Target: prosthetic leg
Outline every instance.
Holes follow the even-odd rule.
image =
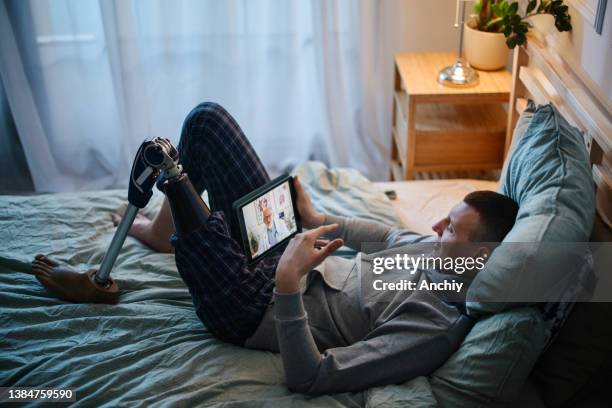
[[[141,144],[132,167],[128,195],[129,204],[98,270],[92,268],[84,274],[58,266],[50,276],[37,276],[40,282],[59,298],[78,303],[117,303],[119,295],[119,286],[109,275],[139,209],[144,208],[150,200],[155,183],[165,193],[169,202],[177,235],[184,235],[194,231],[204,225],[211,211],[193,187],[187,175],[182,173],[182,167],[178,162],[178,152],[168,139],[156,138]]]

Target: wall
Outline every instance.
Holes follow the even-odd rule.
[[[455,0],[407,0],[409,7],[406,14],[400,18],[403,18],[399,29],[404,39],[406,40],[402,47],[401,51],[412,52],[433,52],[448,51],[457,52],[459,44],[459,29],[454,27],[455,15]],[[471,7],[471,3],[467,3],[466,8],[466,18],[470,13]]]
[[[583,18],[581,14],[572,8],[571,11],[573,27],[572,34],[565,36],[566,42],[561,44],[561,53],[565,56],[576,60],[595,83],[600,87],[602,92],[606,95],[609,101],[612,101],[612,2],[608,2],[604,21],[603,30],[601,35],[597,34],[592,26]]]
[[[569,3],[573,29],[568,33],[558,33],[552,23],[552,17],[538,18],[534,23],[536,28],[545,34],[548,44],[554,47],[567,62],[585,73],[599,89],[602,95],[608,98],[608,102],[612,102],[612,2],[609,1],[606,10],[602,34],[597,34],[589,22]]]

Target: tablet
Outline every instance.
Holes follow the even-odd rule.
[[[296,205],[296,195],[292,177],[288,175],[283,175],[269,182],[247,195],[233,202],[233,209],[239,224],[243,249],[250,263],[258,260],[282,246],[296,234],[301,232],[301,225]]]

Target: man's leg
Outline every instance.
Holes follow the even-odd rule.
[[[174,248],[170,243],[171,236],[174,232],[174,228],[171,211],[167,199],[164,199],[159,211],[152,220],[139,212],[129,230],[128,234],[136,238],[156,251],[164,253],[174,253]],[[111,219],[116,227],[121,222],[122,216],[117,213],[111,213]]]
[[[198,193],[202,193],[205,188],[208,192],[210,206],[213,211],[222,211],[228,223],[235,226],[231,228],[234,238],[239,239],[239,229],[232,217],[232,205],[235,200],[251,192],[271,180],[257,154],[235,120],[224,108],[217,104],[208,102],[199,105],[190,112],[184,122],[178,149],[179,153],[179,161]]]
[[[253,333],[260,321],[271,298],[274,281],[274,275],[279,255],[267,257],[251,268],[247,267],[245,255],[239,243],[239,227],[232,213],[232,203],[238,198],[252,191],[269,181],[268,175],[252,147],[231,115],[220,106],[212,103],[203,103],[194,108],[185,120],[178,149],[180,156],[179,160],[197,192],[208,191],[212,213],[203,228],[185,236],[173,236],[172,243],[175,247],[177,267],[193,298],[197,314],[211,332],[224,340],[240,344]]]

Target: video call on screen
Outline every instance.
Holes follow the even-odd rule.
[[[246,205],[242,207],[242,209],[249,246],[252,258],[258,257],[290,235],[297,231],[297,226],[291,196],[289,180],[280,185]]]

